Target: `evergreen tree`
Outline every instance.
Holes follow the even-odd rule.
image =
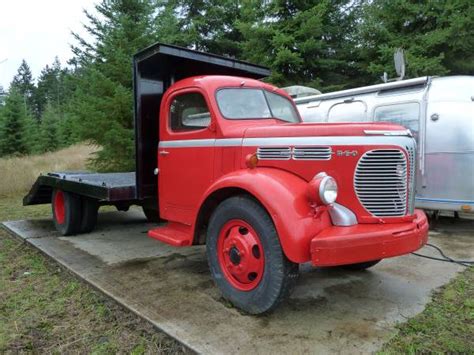
[[[24,98],[14,87],[10,92],[6,99],[5,106],[3,110],[3,115],[2,124],[0,128],[0,149],[1,155],[24,154],[28,153],[27,144],[25,136],[25,122],[27,114],[24,103]]]
[[[66,74],[62,68],[58,58],[56,57],[52,65],[46,65],[42,71],[38,79],[37,87],[35,91],[34,100],[35,105],[34,109],[34,113],[37,118],[40,118],[48,102],[57,108],[65,101],[64,85],[63,81]]]
[[[202,51],[233,57],[241,57],[240,41],[243,39],[242,34],[237,25],[242,19],[242,6],[239,1],[231,0],[173,0],[165,2],[166,4],[158,17],[159,25],[168,25],[168,28],[158,26],[158,32],[162,41],[161,32],[167,33],[166,40],[171,41],[166,43],[176,44]]]
[[[38,154],[43,152],[41,138],[41,122],[33,116],[31,114],[27,114],[25,118],[25,131],[24,135],[28,154]]]
[[[78,46],[73,47],[75,58],[73,64],[80,66],[79,75],[72,105],[73,113],[81,124],[80,135],[82,139],[87,139],[103,148],[94,159],[95,167],[101,170],[134,170],[133,111],[131,62],[133,54],[156,41],[152,24],[154,20],[155,9],[151,2],[140,0],[103,0],[95,7],[100,16],[95,16],[87,13],[90,24],[85,27],[93,38],[93,42],[88,42],[75,33],[75,37],[78,41]]]
[[[244,9],[250,19],[255,8],[259,8],[261,13],[252,20],[243,21],[239,26],[243,34],[244,40],[242,45],[245,58],[252,62],[259,63],[269,66],[273,71],[270,81],[278,85],[298,84],[312,86],[322,90],[333,90],[342,88],[356,81],[360,74],[353,57],[353,50],[356,41],[354,24],[360,7],[360,1],[346,0],[299,1],[276,0],[270,2],[261,0]]]
[[[3,107],[5,103],[5,98],[7,95],[7,94],[4,90],[3,86],[0,85],[0,112]]]
[[[474,74],[474,8],[471,0],[422,1],[404,0],[373,0],[365,5],[361,22],[360,31],[363,42],[359,48],[361,53],[360,62],[367,65],[368,78],[373,82],[385,71],[394,77],[393,54],[397,48],[404,48],[407,61],[407,77],[414,77],[426,75],[465,74]]]
[[[51,104],[47,104],[43,115],[41,120],[40,133],[40,150],[43,152],[49,151],[53,151],[57,150],[60,146],[59,135],[58,129],[59,125],[60,117],[56,109]]]
[[[76,143],[80,142],[80,138],[78,132],[78,128],[79,124],[76,120],[76,116],[67,113],[63,113],[59,120],[57,128],[59,147],[60,148],[66,147]]]
[[[25,60],[23,60],[10,86],[10,91],[13,90],[20,94],[23,99],[23,105],[26,111],[33,112],[34,110],[34,103],[35,87],[31,70],[29,66]]]

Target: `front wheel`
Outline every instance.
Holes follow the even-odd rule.
[[[239,196],[227,199],[219,205],[211,217],[208,230],[208,237],[206,245],[209,265],[213,279],[221,291],[224,297],[237,307],[250,314],[259,314],[271,311],[290,295],[298,275],[298,265],[288,260],[282,250],[276,230],[270,217],[263,207],[251,198]]]

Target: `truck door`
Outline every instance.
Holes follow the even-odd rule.
[[[158,151],[159,173],[158,181],[159,191],[160,216],[166,220],[189,224],[193,222],[194,213],[201,197],[213,179],[213,168],[215,131],[212,127],[213,117],[210,110],[204,94],[197,89],[182,89],[170,95],[166,101],[162,110],[160,134],[161,138]]]

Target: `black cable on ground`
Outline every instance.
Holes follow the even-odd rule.
[[[426,244],[426,245],[433,248],[439,252],[439,254],[444,258],[438,258],[426,255],[415,253],[411,253],[414,255],[425,258],[438,261],[449,262],[458,264],[464,266],[468,267],[474,265],[474,261],[458,260],[453,259],[444,254],[444,253],[441,248],[429,243]]]

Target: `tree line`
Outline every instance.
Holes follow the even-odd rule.
[[[407,76],[474,74],[474,12],[471,0],[432,0],[428,1],[400,0],[149,0],[101,0],[95,7],[95,14],[86,12],[88,22],[85,27],[91,40],[87,40],[76,33],[72,34],[76,44],[72,48],[73,56],[64,68],[57,60],[51,65],[45,67],[35,83],[27,64],[23,62],[3,99],[0,93],[0,155],[39,153],[86,140],[102,147],[93,160],[93,168],[101,171],[134,170],[133,117],[131,58],[134,53],[158,41],[245,60],[267,66],[273,71],[266,80],[280,86],[296,84],[311,86],[325,92],[378,83],[384,71],[395,77],[392,59],[395,49],[403,47],[407,58]]]
[[[77,142],[79,138],[74,132],[71,118],[67,108],[68,99],[72,91],[71,81],[73,75],[69,69],[62,68],[57,57],[51,65],[47,65],[41,72],[36,84],[34,83],[32,74],[29,66],[24,59],[10,85],[9,92],[3,95],[0,108],[0,155],[14,155],[37,154],[55,150]]]

